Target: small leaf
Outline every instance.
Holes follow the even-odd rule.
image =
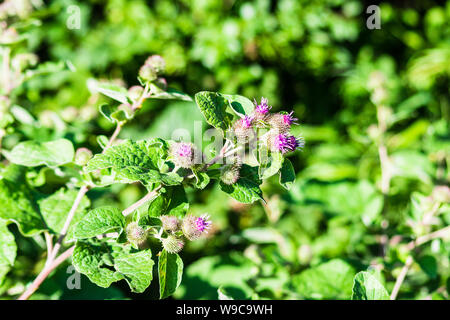
[[[235,184],[229,185],[220,182],[220,186],[221,190],[227,193],[232,197],[238,201],[244,203],[252,203],[257,200],[264,200],[262,196],[262,192],[259,186],[261,182],[258,175],[258,167],[251,167],[247,165],[243,165],[240,171],[240,178]]]
[[[13,266],[15,261],[17,251],[17,247],[14,236],[8,229],[5,221],[0,220],[0,266]],[[1,282],[1,276],[0,279]]]
[[[73,161],[74,155],[74,149],[72,143],[66,139],[60,139],[58,140],[41,143],[33,141],[28,141],[20,143],[13,148],[10,152],[5,153],[5,155],[11,163],[32,167],[42,165],[46,165],[50,167],[56,167]]]
[[[269,161],[269,166],[261,166],[260,169],[262,173],[262,179],[267,179],[279,172],[282,167],[283,164],[285,159],[281,153],[279,152],[272,152]]]
[[[160,289],[160,299],[163,299],[173,294],[181,283],[183,271],[183,260],[176,254],[169,253],[164,249],[159,256],[158,265],[158,270]]]
[[[194,170],[192,170],[193,173],[196,179],[196,181],[194,184],[195,187],[200,189],[204,189],[209,183],[210,182],[210,178],[208,174],[205,172],[198,172]]]
[[[192,101],[192,98],[187,94],[181,92],[170,88],[163,92],[158,92],[149,96],[149,99],[162,99],[175,100]]]
[[[79,239],[84,239],[94,237],[98,235],[107,233],[112,232],[120,232],[125,225],[125,219],[121,212],[117,208],[108,206],[104,206],[91,210],[81,221],[76,224],[74,232],[74,238]]]
[[[285,159],[282,166],[280,170],[280,184],[285,188],[289,191],[290,189],[295,182],[295,171],[292,164],[289,159]]]
[[[217,289],[218,295],[218,299],[221,300],[234,300],[234,298],[232,298],[230,294],[226,292],[225,288],[221,287]]]
[[[189,203],[183,186],[176,186],[172,187],[167,187],[165,192],[163,192],[150,203],[148,211],[148,215],[151,217],[158,217],[162,215],[172,215],[177,216],[181,218],[185,216],[186,213],[189,208]]]
[[[254,103],[249,99],[243,96],[237,95],[231,95],[223,94],[224,97],[228,100],[233,111],[237,113],[238,115],[242,117],[246,115],[250,115],[254,111],[255,107]]]
[[[100,83],[96,82],[96,84],[95,89],[99,92],[115,100],[124,104],[127,104],[131,102],[128,96],[128,92],[126,88],[110,83]]]
[[[151,250],[147,249],[148,250],[143,250],[136,253],[121,254],[114,259],[114,266],[116,270],[122,274],[133,292],[142,293],[150,284],[153,278],[152,269],[154,262],[151,258],[152,257]]]
[[[384,287],[377,279],[377,278],[368,272],[359,272],[355,277],[352,292],[352,300],[389,300],[389,295]]]
[[[218,93],[212,92],[205,91],[195,94],[195,100],[202,113],[206,120],[206,122],[216,128],[221,129],[224,133],[231,125],[232,119],[233,119],[232,115],[226,112],[228,104],[228,100]]]
[[[99,112],[108,120],[113,123],[114,123],[114,119],[111,116],[111,115],[114,111],[114,108],[108,104],[104,103],[106,104],[101,104],[99,107]]]

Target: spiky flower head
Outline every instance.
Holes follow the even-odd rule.
[[[267,115],[272,107],[268,105],[268,99],[263,97],[261,99],[261,103],[259,104],[257,104],[256,99],[254,102],[256,107],[255,108],[255,112],[256,114]]]
[[[175,165],[179,167],[186,168],[191,168],[194,164],[194,145],[191,143],[180,142],[178,143],[174,143],[171,147],[169,152],[172,159]]]
[[[164,58],[163,58],[159,55],[153,55],[149,57],[148,57],[146,61],[145,60],[145,65],[148,65],[152,67],[157,74],[164,72],[166,65]]]
[[[236,121],[234,125],[234,132],[239,142],[244,143],[248,141],[253,137],[255,133],[252,127],[253,125],[254,117],[246,116],[244,116],[244,117]]]
[[[174,254],[179,252],[183,249],[184,245],[184,241],[174,235],[169,235],[165,238],[161,238],[162,245],[165,250],[170,253],[174,253]]]
[[[270,115],[267,120],[268,123],[273,129],[277,130],[281,133],[288,133],[290,129],[292,124],[296,124],[297,118],[293,117],[293,111],[288,114],[282,113],[278,113]]]
[[[229,185],[233,184],[237,182],[240,176],[240,166],[235,164],[231,164],[233,165],[226,165],[222,170],[220,178],[221,181],[226,184]]]
[[[137,245],[144,243],[147,238],[147,232],[140,226],[139,226],[137,222],[132,222],[127,226],[126,231],[127,239],[131,242]]]
[[[160,217],[162,224],[164,230],[174,232],[178,231],[180,227],[180,223],[179,219],[175,216],[164,215]]]
[[[303,148],[304,144],[304,139],[300,137],[296,138],[295,136],[285,134],[281,133],[283,134],[276,134],[269,137],[268,141],[269,143],[269,147],[271,151],[280,152],[284,154],[290,152]]]
[[[209,214],[205,214],[199,217],[192,215],[188,215],[184,217],[182,225],[182,229],[183,233],[187,239],[191,240],[191,241],[199,239],[203,234],[207,232],[211,225],[211,221],[209,219]]]

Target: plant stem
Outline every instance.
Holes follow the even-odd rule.
[[[53,262],[45,266],[44,268],[39,274],[33,282],[27,289],[18,299],[19,300],[27,300],[39,287],[42,283],[52,271],[69,257],[71,256],[75,247],[76,246],[72,246],[55,259]]]
[[[89,186],[82,186],[79,191],[73,204],[70,210],[63,227],[60,233],[60,236],[51,253],[50,257],[48,257],[48,264],[52,263],[58,253],[60,248],[69,228],[71,222],[79,205],[80,204],[83,197],[87,192],[89,188],[87,187]]]
[[[412,256],[408,256],[408,257],[406,260],[405,264],[402,269],[396,281],[392,292],[390,298],[391,300],[395,300],[397,296],[401,286],[404,280],[409,269],[413,262],[413,260]]]
[[[72,255],[75,246],[72,246],[55,259],[50,263],[47,261],[46,265],[33,282],[26,290],[17,300],[26,300],[39,288],[42,283],[54,269]],[[122,211],[122,214],[127,215],[148,201],[154,196],[155,196],[161,187],[161,185],[154,190],[148,193],[141,199]]]
[[[161,188],[161,186],[160,186],[155,189],[149,192],[142,198],[124,210],[123,209],[122,214],[126,216],[131,213],[138,208],[148,201],[152,200],[157,194],[158,192]]]
[[[450,235],[450,226],[446,227],[426,235],[420,237],[413,241],[408,244],[408,249],[411,251],[417,247],[431,240],[438,238],[442,238]],[[396,281],[392,292],[390,298],[391,300],[395,300],[397,296],[403,282],[413,262],[413,259],[411,255],[409,255],[405,262],[405,264],[402,269]]]

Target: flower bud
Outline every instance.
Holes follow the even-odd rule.
[[[255,108],[254,112],[254,116],[256,121],[260,120],[264,120],[269,116],[269,112],[272,107],[268,105],[268,99],[267,99],[263,97],[261,98],[261,102],[259,105],[254,99]]]
[[[136,85],[137,86],[133,86],[128,89],[128,95],[132,101],[136,101],[141,97],[144,90],[144,88],[140,86]]]
[[[152,66],[145,64],[140,68],[139,73],[139,77],[146,81],[150,82],[156,80],[157,78],[157,73],[153,68]]]
[[[160,218],[164,230],[174,232],[178,231],[180,227],[180,223],[179,219],[175,216],[164,215],[160,217]]]
[[[171,157],[174,164],[179,167],[186,168],[191,168],[194,164],[194,145],[191,143],[178,142],[180,143],[174,143],[170,148],[169,153]]]
[[[144,243],[147,238],[147,232],[140,226],[139,226],[137,222],[132,222],[127,226],[126,231],[127,239],[131,242],[137,245]]]
[[[148,57],[146,61],[145,60],[145,65],[149,65],[156,73],[156,74],[160,74],[164,72],[166,66],[165,61],[161,56],[157,55],[153,55],[149,57]]]
[[[191,241],[199,239],[203,234],[207,232],[211,225],[211,221],[209,219],[209,215],[205,214],[200,217],[197,217],[192,215],[188,215],[184,217],[182,225],[182,229],[183,233],[187,239],[191,240]]]
[[[163,238],[161,239],[162,245],[165,250],[170,253],[177,253],[179,252],[183,249],[184,245],[184,241],[181,239],[173,235],[169,235],[167,238]]]
[[[93,155],[92,151],[86,148],[78,148],[75,154],[75,158],[74,163],[79,166],[83,166],[87,164],[89,160],[93,157]]]
[[[239,173],[240,166],[236,165],[226,165],[222,170],[220,178],[221,181],[226,184],[229,185],[233,184],[237,182],[240,176],[240,171]]]

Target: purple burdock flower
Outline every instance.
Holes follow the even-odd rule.
[[[193,145],[190,143],[179,142],[172,145],[170,150],[170,154],[172,158],[175,165],[184,168],[188,168],[192,167],[193,163],[194,153]]]
[[[240,119],[241,124],[244,129],[247,129],[252,127],[252,123],[254,118],[249,116],[244,116],[244,118]]]
[[[263,97],[261,99],[261,103],[258,105],[256,101],[254,102],[256,106],[255,108],[255,112],[261,114],[261,115],[265,115],[270,111],[271,107],[271,106],[268,105],[268,99]]]
[[[207,232],[211,225],[211,222],[209,218],[210,218],[208,214],[203,214],[202,216],[197,218],[195,221],[197,230],[201,232]]]
[[[290,136],[286,134],[278,134],[272,139],[271,143],[271,147],[272,151],[278,151],[284,153],[295,151],[298,148],[302,148],[304,144],[304,142],[302,138],[297,138],[293,136]]]
[[[295,121],[299,120],[293,116],[293,111],[292,111],[288,114],[284,114],[282,115],[283,119],[283,122],[287,125],[291,126],[294,122],[295,125],[296,123]]]
[[[182,229],[183,233],[187,239],[191,240],[191,241],[199,239],[203,234],[207,232],[211,225],[211,221],[209,219],[209,215],[205,214],[200,217],[197,217],[193,215],[188,215],[184,217],[182,224]]]
[[[192,148],[190,144],[184,143],[180,143],[180,144],[178,147],[177,151],[176,151],[178,156],[183,157],[191,157],[192,155]]]

